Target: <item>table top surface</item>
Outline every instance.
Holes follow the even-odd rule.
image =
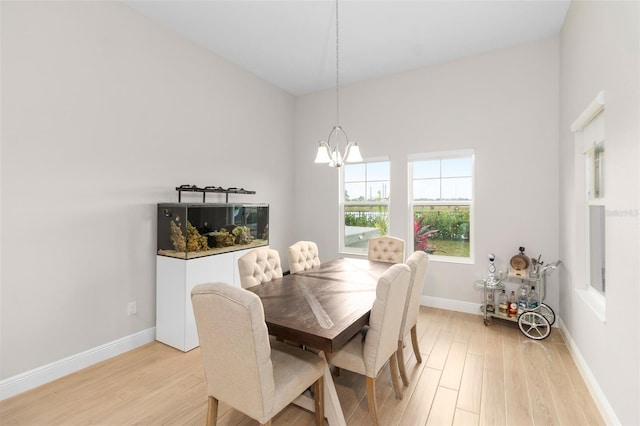
[[[327,262],[308,270],[276,279],[248,289],[261,297],[265,314],[265,318],[270,334],[280,338],[327,352],[332,352],[340,348],[354,336],[368,321],[369,315],[375,296],[377,280],[392,264],[360,259],[342,258]]]

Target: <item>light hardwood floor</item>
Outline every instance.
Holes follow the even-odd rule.
[[[486,328],[480,316],[422,307],[418,327],[423,363],[417,364],[409,343],[404,350],[410,382],[401,401],[395,399],[387,366],[377,379],[377,396],[381,425],[600,425],[604,423],[557,329],[545,341],[533,341],[521,334],[514,323],[496,320]],[[204,425],[207,400],[204,375],[198,348],[185,354],[156,341],[134,350],[12,398],[0,402],[0,423],[4,425]],[[335,380],[342,407],[349,426],[370,424],[364,377],[343,371]],[[274,419],[273,425],[314,425],[313,414],[295,406],[289,406]],[[255,425],[255,421],[221,403],[219,413],[219,425]]]

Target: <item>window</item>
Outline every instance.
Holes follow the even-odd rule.
[[[340,226],[341,232],[340,238],[341,244],[340,251],[345,253],[366,254],[368,250],[368,239],[387,234],[389,221],[388,217],[390,194],[390,164],[388,160],[351,164],[346,164],[342,167],[340,214],[341,222]]]
[[[593,135],[594,139],[585,153],[587,176],[586,175],[587,185],[586,198],[588,225],[588,260],[589,264],[588,279],[589,285],[599,293],[604,295],[605,291],[605,217],[604,182],[604,144],[603,135]]]
[[[587,229],[587,249],[586,253],[587,261],[586,275],[588,284],[602,296],[605,292],[605,160],[604,125],[604,114],[601,109],[585,124],[581,131],[583,156],[585,175],[585,190],[584,194]]]
[[[602,91],[574,122],[570,130],[575,133],[576,199],[579,206],[576,221],[577,227],[575,245],[578,254],[581,250],[584,255],[577,259],[577,270],[579,274],[576,280],[576,290],[586,303],[601,320],[605,320],[606,307],[605,292],[605,262],[606,258],[605,247],[606,234],[605,171],[605,128],[604,95]]]
[[[414,250],[423,250],[436,258],[461,261],[472,261],[472,228],[471,224],[473,192],[473,151],[456,151],[455,152],[428,154],[412,156],[409,163],[410,185],[410,212],[412,216]]]

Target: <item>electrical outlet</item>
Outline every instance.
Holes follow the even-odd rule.
[[[136,302],[134,300],[133,302],[129,302],[127,306],[127,315],[130,316],[135,315],[137,312]]]

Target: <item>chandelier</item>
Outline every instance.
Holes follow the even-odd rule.
[[[326,141],[320,141],[315,161],[315,163],[323,163],[327,164],[331,167],[342,167],[345,163],[363,162],[358,145],[356,141],[349,141],[348,137],[344,129],[340,126],[339,109],[340,104],[339,99],[339,49],[338,0],[336,0],[336,125],[332,128]],[[344,154],[341,154],[339,147],[341,134],[344,136],[345,144]],[[331,147],[331,137],[334,136],[335,147]]]

